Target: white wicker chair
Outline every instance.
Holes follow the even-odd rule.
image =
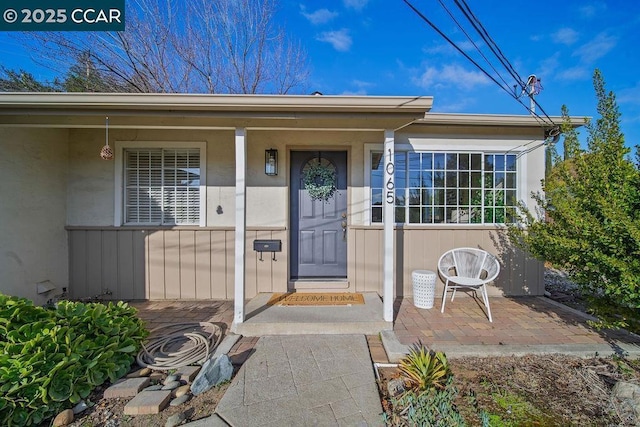
[[[500,265],[497,259],[491,254],[481,249],[469,248],[457,248],[448,251],[441,256],[438,262],[438,270],[445,283],[443,295],[441,312],[444,313],[447,291],[452,288],[453,292],[451,301],[453,301],[457,289],[462,288],[467,288],[475,290],[480,290],[487,312],[489,321],[492,322],[492,318],[489,303],[486,287],[486,284],[494,280],[500,272]]]

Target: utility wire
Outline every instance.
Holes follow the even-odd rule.
[[[509,88],[502,85],[489,73],[465,52],[442,31],[422,13],[408,0],[403,0],[413,11],[435,31],[485,75],[492,81],[517,101],[539,121],[541,125],[551,125],[556,126],[552,119],[544,112],[550,123],[533,111],[514,94]],[[507,66],[500,58],[501,51],[496,46],[496,50],[490,46],[491,50],[501,63],[518,82],[523,88],[525,87],[521,79],[510,64]],[[505,84],[507,84],[499,73],[471,39],[461,26],[455,19],[446,7],[440,2],[441,6],[446,10],[459,27],[467,36],[478,51]],[[486,39],[478,28],[474,24],[474,27],[489,46],[491,42]],[[468,20],[473,24],[472,20],[469,16],[465,14]],[[539,104],[533,99],[537,106]],[[540,107],[541,111],[545,111]]]
[[[424,15],[407,0],[403,0],[414,12],[430,26],[442,37],[450,44],[460,53],[471,62],[490,79],[511,96],[514,96],[508,89],[504,87],[491,75],[485,70],[472,58],[458,46],[436,26]]]
[[[442,0],[438,0],[441,6],[447,13],[454,22],[472,44],[478,52],[487,63],[493,70],[508,89],[509,85],[498,71],[480,49],[470,36],[447,7]]]
[[[453,0],[456,4],[478,32],[483,39],[488,45],[492,51],[507,70],[518,82],[524,91],[526,87],[523,80],[501,50],[493,38],[489,34],[485,27],[473,12],[469,6],[466,0]],[[550,122],[555,125],[553,121],[540,104],[536,101],[534,97],[531,98],[535,104]],[[460,3],[461,3],[465,6],[463,7]]]

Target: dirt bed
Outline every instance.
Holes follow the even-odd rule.
[[[561,355],[529,355],[520,357],[461,358],[449,360],[454,376],[453,385],[459,390],[455,404],[469,426],[482,426],[480,414],[484,410],[490,417],[492,426],[632,426],[629,416],[611,396],[611,391],[616,382],[622,380],[640,384],[640,364],[636,361],[630,361],[614,358],[597,358],[585,359]],[[383,369],[380,386],[384,408],[393,411],[386,388],[386,381],[399,375],[397,369]]]

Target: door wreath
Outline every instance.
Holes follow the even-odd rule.
[[[335,166],[325,159],[314,159],[308,163],[303,170],[303,179],[304,189],[308,191],[309,197],[313,200],[327,201],[333,196],[337,189],[336,174]]]

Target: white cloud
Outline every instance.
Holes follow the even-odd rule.
[[[607,9],[607,4],[599,2],[595,2],[593,3],[584,5],[578,8],[579,15],[583,18],[592,18],[599,15]]]
[[[579,48],[574,52],[573,56],[578,56],[583,63],[589,64],[604,56],[616,46],[618,39],[615,37],[604,33],[600,33],[593,39]]]
[[[579,37],[579,33],[571,28],[562,28],[557,31],[551,35],[552,39],[555,43],[567,45],[568,46],[573,44],[577,41]]]
[[[633,87],[631,87],[620,90],[617,93],[617,101],[621,104],[627,104],[640,105],[640,81]]]
[[[540,76],[549,76],[553,75],[560,65],[560,52],[553,53],[553,55],[542,60],[538,68],[540,71]]]
[[[317,10],[313,12],[307,12],[306,7],[301,4],[301,14],[307,19],[314,25],[318,25],[325,24],[329,22],[339,15],[338,13],[329,10],[325,8]]]
[[[347,8],[351,8],[359,11],[361,10],[368,4],[369,0],[343,0],[344,6]]]
[[[424,89],[429,89],[452,86],[454,85],[459,88],[467,90],[479,85],[486,85],[492,82],[484,74],[479,71],[469,71],[458,65],[446,65],[439,69],[436,67],[428,67],[418,78],[414,78],[414,83],[418,86]]]
[[[352,39],[347,28],[335,31],[329,31],[323,32],[316,36],[316,40],[329,43],[338,51],[344,52],[348,51],[351,47],[352,43]]]
[[[570,81],[577,80],[582,80],[590,78],[590,71],[588,67],[582,66],[578,66],[569,68],[563,70],[557,74],[557,79],[560,80]]]
[[[440,44],[436,44],[425,47],[423,50],[425,53],[434,55],[437,54],[446,54],[450,55],[455,54],[459,54],[457,50],[452,46],[448,43],[444,43]],[[474,50],[475,48],[474,44],[470,41],[466,40],[466,41],[455,42],[462,50],[468,52]],[[476,44],[479,48],[483,46],[483,43],[477,41]]]
[[[461,99],[456,102],[454,102],[442,105],[437,104],[438,99],[435,99],[433,109],[432,111],[437,112],[461,112],[470,107],[477,104],[477,99],[470,97],[465,97]]]

